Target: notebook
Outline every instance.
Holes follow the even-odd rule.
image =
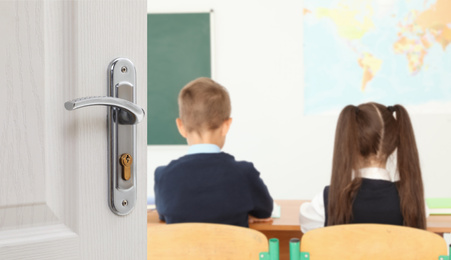
[[[451,198],[426,198],[426,203],[429,209],[430,214],[433,215],[451,215]]]
[[[281,214],[281,209],[280,205],[279,205],[274,202],[273,207],[273,209],[271,217],[274,218],[280,218]]]

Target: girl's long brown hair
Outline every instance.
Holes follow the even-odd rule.
[[[400,206],[404,221],[404,225],[424,229],[426,228],[424,196],[423,185],[418,153],[413,130],[409,116],[404,107],[397,105],[388,108],[380,104],[374,103],[367,103],[357,106],[346,106],[342,111],[339,117],[336,128],[334,149],[331,181],[328,200],[328,225],[346,224],[352,222],[352,206],[356,195],[361,185],[359,170],[363,166],[363,162],[370,158],[376,158],[382,162],[386,162],[387,158],[397,149],[397,169],[399,173],[400,180],[396,183],[400,199]]]

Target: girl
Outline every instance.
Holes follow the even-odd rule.
[[[357,107],[349,105],[343,109],[338,119],[335,137],[331,182],[325,189],[310,202],[302,204],[300,210],[300,222],[302,232],[325,226],[350,223],[375,223],[401,225],[426,229],[426,218],[422,179],[417,148],[412,127],[408,113],[403,106],[397,105],[388,107],[375,103],[365,103]],[[391,175],[386,169],[387,160],[395,151],[397,162],[396,172]]]

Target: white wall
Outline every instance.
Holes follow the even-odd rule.
[[[237,159],[250,161],[254,163],[275,199],[310,199],[329,182],[331,166],[334,134],[337,116],[303,116],[303,65],[302,0],[189,0],[148,0],[148,12],[206,12],[213,8],[214,12],[213,34],[215,59],[213,65],[215,69],[214,79],[226,87],[231,94],[233,123],[223,151],[233,154]],[[451,160],[451,115],[419,115],[411,114],[420,153],[427,197],[451,196],[451,168],[447,162]],[[148,150],[148,184],[149,194],[153,193],[153,171],[159,165],[163,165],[185,153],[187,147],[179,146],[151,146]]]

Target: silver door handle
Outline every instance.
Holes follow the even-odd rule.
[[[137,125],[144,117],[145,113],[143,109],[136,104],[136,71],[134,65],[130,60],[123,58],[116,58],[108,65],[108,96],[100,96],[81,98],[65,102],[65,108],[71,111],[83,107],[99,105],[108,106],[107,112],[108,136],[108,169],[109,173],[108,202],[110,208],[116,215],[127,215],[132,211],[136,203],[137,185]]]
[[[119,112],[119,120],[118,120],[120,124],[135,124],[139,123],[143,119],[145,115],[145,111],[140,107],[134,103],[131,102],[124,99],[112,97],[104,96],[95,96],[89,97],[80,98],[68,101],[64,104],[66,109],[70,111],[89,106],[94,106],[99,105],[115,107],[125,111],[126,113]]]

